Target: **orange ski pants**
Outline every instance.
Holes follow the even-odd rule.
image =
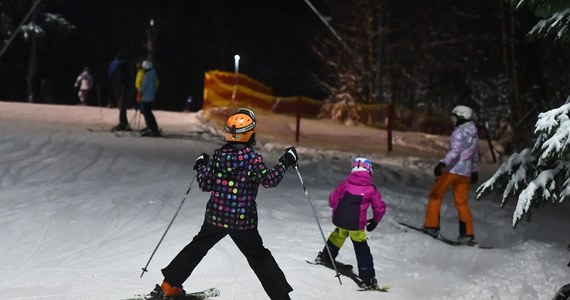
[[[460,234],[465,235],[473,235],[473,231],[472,216],[468,204],[468,196],[470,181],[471,181],[470,177],[444,172],[441,176],[437,178],[430,192],[426,213],[424,227],[429,228],[439,228],[439,214],[444,194],[450,186],[453,188],[454,194],[454,202],[457,210],[460,223]]]

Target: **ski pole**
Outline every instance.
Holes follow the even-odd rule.
[[[340,274],[337,269],[335,261],[332,256],[332,254],[328,245],[326,238],[324,234],[319,220],[314,206],[309,196],[307,189],[305,185],[297,164],[294,164],[293,167],[294,167],[296,171],[302,186],[304,190],[305,195],[312,208],[314,216],[320,232],[327,251],[332,263],[334,269],[336,273],[336,277],[338,278],[340,285],[342,285],[342,280],[341,282]]]
[[[132,129],[136,123],[137,122],[135,122],[137,118],[137,116],[139,113],[138,109],[135,108],[135,113],[129,122],[129,125]],[[138,127],[138,124],[137,125]]]
[[[141,278],[147,270],[147,268],[151,261],[153,257],[170,228],[176,218],[184,203],[191,189],[192,185],[196,178],[195,174],[190,184],[189,185],[185,195],[182,200],[177,210],[172,219],[168,225],[166,229],[152,253],[146,265],[141,269],[143,270],[140,277]]]

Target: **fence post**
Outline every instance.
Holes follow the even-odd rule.
[[[492,157],[493,163],[497,163],[497,159],[495,153],[495,152],[491,139],[490,134],[487,127],[487,123],[485,122],[483,126],[479,126],[477,127],[483,128],[484,133],[486,136],[490,152]]]
[[[393,126],[394,116],[394,108],[392,103],[389,103],[388,108],[388,113],[387,132],[387,138],[388,152],[390,152],[393,150],[392,137]]]
[[[299,97],[297,97],[296,102],[296,106],[297,110],[296,115],[296,128],[295,143],[297,143],[299,142],[300,130],[301,109],[301,102]]]

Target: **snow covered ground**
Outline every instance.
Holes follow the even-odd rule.
[[[0,266],[0,299],[119,299],[150,291],[162,278],[160,271],[192,238],[200,228],[208,195],[194,185],[180,213],[142,278],[141,271],[181,202],[194,174],[192,168],[195,157],[204,152],[211,152],[221,144],[220,137],[210,134],[193,134],[191,138],[177,139],[122,137],[103,131],[88,132],[87,127],[95,129],[113,125],[117,118],[117,110],[80,107],[0,103]],[[568,263],[568,205],[548,206],[533,213],[531,223],[521,222],[516,230],[510,227],[514,202],[502,210],[492,198],[476,202],[472,191],[470,204],[474,217],[475,234],[481,245],[495,245],[495,249],[452,247],[415,232],[407,232],[397,225],[398,220],[422,225],[427,195],[433,179],[433,159],[369,154],[375,165],[374,178],[388,206],[384,220],[369,236],[379,283],[392,285],[390,293],[360,292],[350,278],[342,277],[343,285],[339,285],[333,271],[305,263],[305,259],[313,259],[323,244],[313,213],[294,170],[289,170],[281,185],[272,189],[260,189],[258,200],[261,235],[293,286],[292,299],[551,299],[560,286],[570,282]],[[219,300],[238,299],[268,299],[245,259],[230,239],[224,239],[212,249],[185,284],[188,292],[216,286],[222,290]],[[330,192],[346,175],[352,154],[300,147],[300,170],[326,235],[333,229],[327,199]],[[181,132],[210,130],[197,113],[156,112],[160,126]],[[443,235],[454,238],[457,232],[456,212],[448,193],[441,215]],[[269,164],[276,163],[286,145],[273,142],[260,143],[257,149]],[[338,259],[343,262],[356,265],[352,244],[347,241]]]

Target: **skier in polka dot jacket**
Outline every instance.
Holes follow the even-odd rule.
[[[282,179],[286,170],[285,165],[280,162],[272,169],[267,167],[263,161],[263,157],[246,144],[236,143],[228,143],[220,149],[217,149],[208,164],[198,167],[197,176],[200,187],[203,191],[212,192],[205,213],[205,221],[213,225],[230,229],[246,230],[256,228],[258,222],[256,198],[260,184],[266,188],[277,186]]]
[[[287,281],[285,275],[268,249],[264,247],[262,239],[257,228],[258,222],[256,198],[260,184],[267,188],[277,186],[282,179],[287,168],[296,164],[298,157],[294,147],[287,148],[277,164],[272,169],[266,166],[261,155],[254,151],[256,122],[254,113],[248,109],[239,109],[228,117],[224,130],[227,143],[213,154],[211,160],[205,152],[196,159],[194,168],[201,191],[210,192],[210,198],[206,206],[205,219],[199,232],[188,245],[184,247],[162,272],[164,276],[163,284],[155,288],[155,293],[163,298],[180,297],[184,294],[183,284],[210,249],[226,236],[230,236],[238,248],[243,253],[267,294],[273,300],[290,300],[289,293],[293,290]]]

